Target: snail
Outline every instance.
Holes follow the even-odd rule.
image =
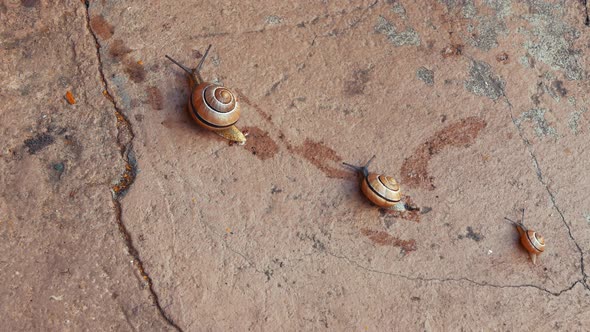
[[[505,219],[509,221],[515,225],[520,235],[520,241],[523,247],[527,250],[532,261],[535,266],[537,257],[545,250],[545,244],[544,237],[532,230],[527,229],[523,224],[524,220],[524,209],[523,207],[521,222],[516,222],[509,219],[505,217]]]
[[[372,202],[379,207],[388,208],[398,203],[401,199],[401,193],[399,185],[393,177],[386,176],[374,173],[369,173],[368,167],[375,157],[374,155],[364,166],[357,166],[346,163],[343,164],[354,169],[363,177],[361,185],[361,189],[365,196]]]
[[[200,70],[211,47],[210,44],[205,53],[198,64],[196,68],[192,70],[166,55],[168,59],[188,73],[190,78],[190,83],[191,93],[189,99],[189,112],[194,121],[203,127],[231,141],[237,142],[241,144],[245,144],[246,140],[245,136],[235,125],[240,116],[240,106],[236,98],[236,94],[224,86],[204,81],[200,74]]]

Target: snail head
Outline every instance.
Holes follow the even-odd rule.
[[[369,173],[368,171],[368,167],[370,163],[374,160],[376,156],[374,154],[364,166],[358,166],[343,162],[343,165],[347,166],[355,170],[360,173],[365,177],[367,177]]]

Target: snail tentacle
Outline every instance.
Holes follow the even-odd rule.
[[[514,226],[519,227],[520,227],[526,230],[526,228],[522,223],[515,221],[512,220],[506,217],[504,219],[508,221],[514,225]]]
[[[369,168],[368,167],[372,161],[376,158],[376,155],[373,155],[367,162],[364,166],[365,168]]]
[[[171,56],[165,55],[165,57],[175,64],[181,68],[190,75],[193,75],[193,70],[190,69],[185,66],[179,62],[170,57]]]
[[[365,167],[361,166],[358,166],[354,165],[344,162],[342,164],[351,168],[357,171],[358,172],[363,173],[364,175],[363,168]]]
[[[212,45],[210,44],[209,44],[205,52],[200,61],[195,69],[195,71],[199,72],[201,68],[204,62],[204,61],[208,54],[210,49],[211,49]]]
[[[195,86],[199,84],[203,81],[198,71],[190,69],[174,59],[167,55],[164,56],[181,68],[186,72],[188,73],[191,80],[191,86]]]

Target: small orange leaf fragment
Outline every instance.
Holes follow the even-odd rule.
[[[142,60],[138,60],[140,61],[137,61],[138,66],[139,65],[143,65],[144,64]]]
[[[65,97],[69,104],[73,105],[76,104],[76,101],[71,91],[68,90],[66,93]]]

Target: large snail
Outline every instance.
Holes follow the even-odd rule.
[[[537,256],[541,254],[545,249],[545,244],[544,237],[532,230],[527,229],[523,224],[524,220],[524,209],[523,207],[521,222],[515,222],[510,219],[504,218],[509,221],[515,225],[520,235],[520,239],[521,243],[528,253],[534,265],[536,265]]]
[[[376,205],[382,207],[387,208],[393,206],[401,200],[401,193],[399,185],[396,180],[392,177],[381,175],[374,173],[369,173],[368,167],[375,157],[374,155],[364,166],[357,166],[346,163],[343,164],[354,169],[362,175],[361,190],[368,199]]]
[[[189,98],[189,113],[196,122],[203,127],[210,130],[227,139],[242,144],[246,143],[246,137],[235,125],[240,116],[240,107],[235,94],[227,88],[220,85],[204,81],[200,74],[200,70],[211,47],[210,44],[205,53],[198,64],[196,68],[192,70],[181,64],[167,55],[168,59],[188,73],[190,78],[190,87],[192,91]]]

